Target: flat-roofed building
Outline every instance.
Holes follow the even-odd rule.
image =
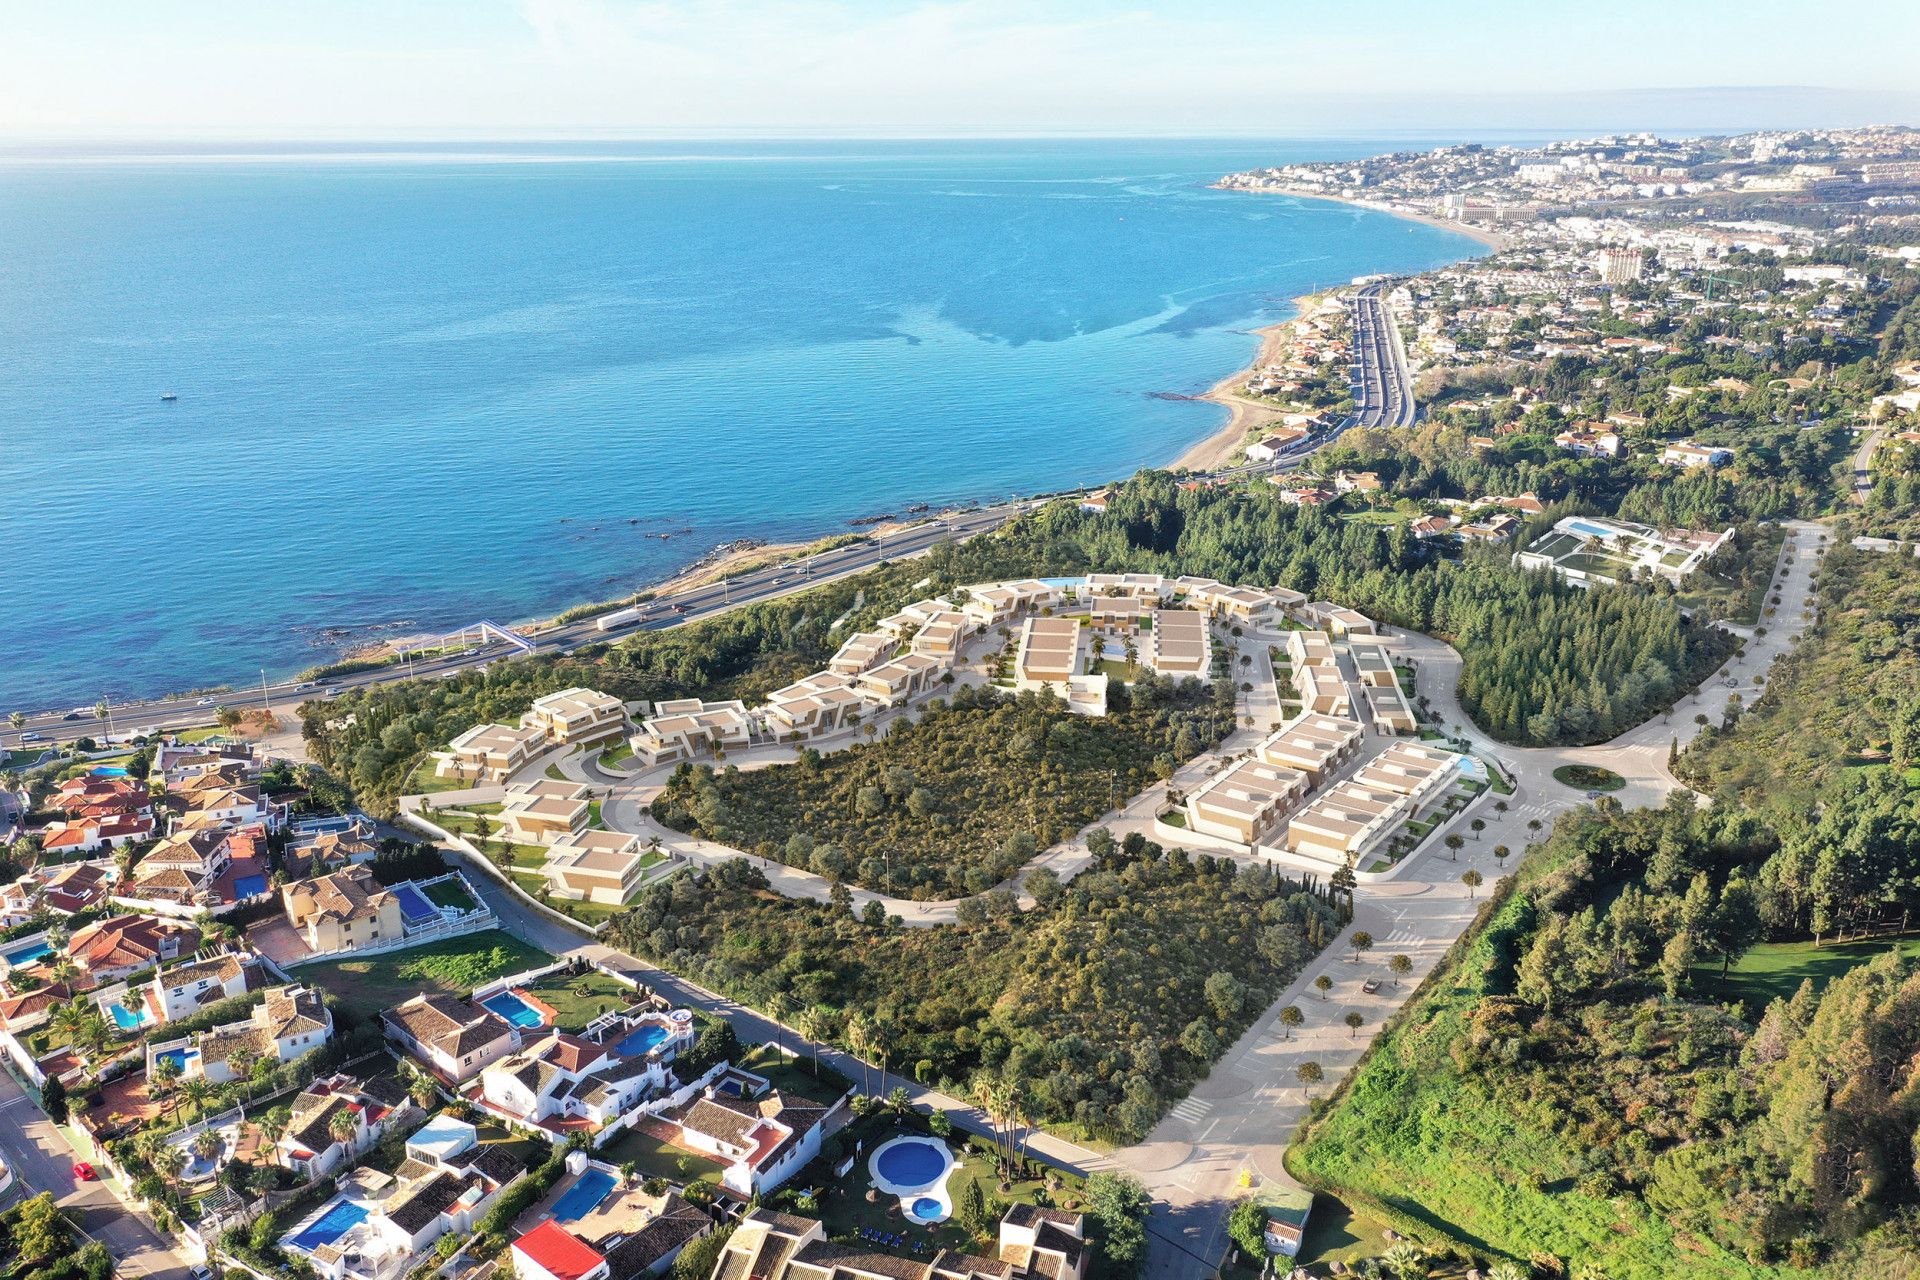
[[[1126,635],[1138,630],[1140,624],[1154,612],[1147,598],[1121,595],[1117,596],[1095,596],[1088,603],[1089,625],[1104,632],[1117,636]]]
[[[1390,791],[1409,797],[1417,809],[1442,791],[1458,776],[1459,755],[1413,743],[1396,743],[1356,771],[1353,781],[1374,791]]]
[[[897,707],[926,691],[940,676],[947,666],[934,658],[917,653],[910,652],[865,671],[855,678],[855,692],[860,696],[883,707]]]
[[[1310,603],[1305,609],[1311,618],[1335,638],[1344,638],[1350,635],[1372,634],[1376,631],[1372,620],[1358,611],[1329,602]]]
[[[1282,844],[1290,852],[1340,865],[1352,857],[1357,862],[1402,822],[1412,809],[1407,797],[1395,792],[1371,788],[1350,780],[1339,783],[1320,794],[1288,820]]]
[[[1065,698],[1070,710],[1082,715],[1105,715],[1108,678],[1103,674],[1078,674],[1082,652],[1082,628],[1078,619],[1029,617],[1023,624],[1015,664],[1015,683],[1018,690],[1047,690]]]
[[[940,614],[957,612],[951,602],[943,598],[929,598],[906,606],[875,625],[876,630],[896,640],[916,631]]]
[[[807,740],[836,731],[869,708],[869,703],[859,695],[851,678],[836,672],[822,671],[774,692],[760,712],[769,732],[782,741]]]
[[[1153,626],[1148,637],[1146,657],[1148,665],[1159,675],[1178,678],[1190,677],[1205,680],[1210,677],[1211,645],[1207,618],[1195,610],[1160,609],[1153,612]]]
[[[1082,643],[1082,625],[1076,618],[1027,618],[1022,625],[1015,665],[1016,686],[1024,689],[1047,684],[1062,683],[1080,671]]]
[[[1186,798],[1185,810],[1190,830],[1249,846],[1263,842],[1311,790],[1312,781],[1306,773],[1290,767],[1271,765],[1255,757],[1219,771]]]
[[[581,784],[550,779],[540,779],[529,783],[510,786],[501,803],[500,820],[512,840],[519,843],[552,844],[585,829],[589,816],[589,789]]]
[[[913,635],[909,645],[911,652],[936,659],[948,665],[958,662],[963,642],[972,629],[967,615],[951,610],[943,610],[928,616]]]
[[[1388,655],[1377,646],[1365,645],[1350,646],[1350,656],[1359,682],[1364,685],[1392,688],[1397,684],[1397,674]]]
[[[1082,590],[1088,597],[1111,596],[1123,596],[1150,602],[1163,602],[1171,598],[1175,589],[1174,583],[1162,575],[1129,573],[1119,574],[1104,574],[1096,573],[1087,576]]]
[[[1418,731],[1419,723],[1415,711],[1397,685],[1381,686],[1366,684],[1362,688],[1369,715],[1377,731],[1388,734],[1413,733]]]
[[[1252,587],[1224,585],[1212,580],[1182,577],[1176,584],[1183,592],[1189,604],[1203,609],[1212,616],[1223,621],[1256,627],[1269,627],[1275,622],[1278,604],[1270,593]]]
[[[1033,579],[983,585],[972,589],[968,600],[960,608],[982,628],[1009,621],[1023,611],[1044,609],[1061,603],[1062,594],[1059,588]]]
[[[1260,743],[1256,750],[1259,758],[1268,763],[1297,769],[1308,774],[1316,786],[1357,753],[1364,739],[1364,727],[1354,720],[1304,711]]]
[[[744,702],[737,700],[710,702],[692,698],[662,701],[653,708],[654,714],[644,720],[629,742],[635,756],[646,766],[692,758],[717,751],[743,749],[751,744],[751,721]]]
[[[451,741],[446,751],[432,753],[438,762],[436,777],[483,783],[498,783],[524,767],[548,745],[545,733],[537,727],[481,724],[467,729]]]
[[[540,873],[548,880],[556,897],[614,905],[623,904],[638,888],[644,877],[645,854],[636,835],[589,829],[563,838],[551,847]]]
[[[599,742],[625,735],[628,727],[625,705],[618,699],[594,690],[576,687],[546,695],[536,700],[522,718],[521,725],[538,729],[557,746]]]
[[[1311,666],[1335,666],[1338,660],[1330,638],[1326,632],[1317,630],[1297,630],[1287,632],[1286,649],[1289,661],[1294,667]]]
[[[1309,597],[1304,593],[1277,586],[1268,589],[1268,593],[1272,598],[1277,609],[1287,616],[1303,621],[1302,612],[1309,602]]]
[[[1351,697],[1347,684],[1334,665],[1301,665],[1293,668],[1292,684],[1304,711],[1337,716],[1349,716],[1352,711]]]
[[[893,656],[897,643],[895,638],[876,632],[854,634],[844,643],[829,661],[827,670],[854,677],[886,661]]]

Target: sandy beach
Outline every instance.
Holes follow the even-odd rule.
[[[1229,411],[1228,420],[1212,434],[1188,447],[1169,465],[1172,470],[1209,470],[1228,464],[1247,439],[1249,434],[1279,422],[1292,408],[1245,395],[1241,390],[1259,367],[1280,361],[1296,324],[1319,305],[1326,293],[1307,294],[1293,300],[1294,314],[1287,319],[1251,331],[1261,337],[1261,344],[1251,363],[1220,381],[1197,399],[1225,406]]]
[[[1510,240],[1504,234],[1474,225],[1419,211],[1409,210],[1379,202],[1337,195],[1301,188],[1273,187],[1255,188],[1214,184],[1214,189],[1233,191],[1251,195],[1276,195],[1348,205],[1419,223],[1468,237],[1497,252],[1507,247]]]

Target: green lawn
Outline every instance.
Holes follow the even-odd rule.
[[[402,790],[404,794],[431,794],[468,788],[475,784],[465,780],[454,778],[443,778],[435,775],[439,762],[430,756],[425,758],[416,766]]]
[[[636,1130],[626,1130],[598,1150],[598,1158],[618,1168],[633,1162],[642,1178],[660,1177],[679,1184],[708,1175],[716,1175],[723,1169],[719,1163]]]
[[[1742,1000],[1755,1018],[1774,997],[1791,998],[1803,980],[1812,980],[1817,990],[1825,987],[1830,981],[1894,948],[1907,956],[1920,955],[1920,933],[1901,936],[1869,938],[1814,946],[1812,942],[1764,943],[1755,946],[1734,963],[1723,980],[1717,963],[1698,966],[1691,972],[1695,991],[1703,998],[1724,1002]]]
[[[774,1087],[826,1104],[845,1093],[852,1083],[832,1067],[816,1063],[810,1058],[792,1059],[772,1045],[764,1044],[756,1047],[739,1060],[738,1065],[749,1071],[767,1078]]]
[[[592,1020],[604,1013],[625,1008],[639,998],[633,989],[594,969],[583,974],[568,975],[562,973],[550,974],[525,989],[555,1009],[558,1029],[578,1033]]]
[[[470,893],[458,881],[448,880],[432,884],[426,887],[424,891],[429,900],[440,906],[463,911],[475,909],[475,904]]]
[[[1384,1237],[1386,1226],[1353,1211],[1337,1197],[1317,1193],[1296,1265],[1326,1264],[1337,1261],[1351,1266],[1362,1259],[1377,1256],[1389,1246]]]
[[[621,739],[601,752],[600,762],[603,767],[610,767],[621,763],[632,758],[633,754],[630,744],[627,740]]]
[[[422,993],[467,991],[493,978],[550,963],[554,957],[502,930],[488,930],[421,946],[372,956],[331,961],[313,973],[313,979],[361,1016],[371,1016]]]

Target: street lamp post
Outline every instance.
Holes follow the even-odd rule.
[[[263,698],[263,703],[270,719],[274,715],[273,711],[267,678],[264,667],[260,668]]]

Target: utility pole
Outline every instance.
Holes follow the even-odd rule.
[[[269,717],[273,717],[273,712],[266,674],[262,666],[260,670],[264,705]]]

